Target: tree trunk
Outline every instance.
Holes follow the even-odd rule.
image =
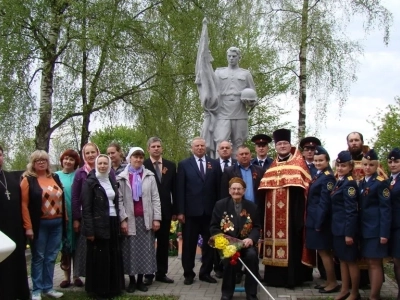
[[[302,16],[301,21],[301,36],[299,58],[300,63],[299,80],[299,108],[298,131],[298,138],[299,140],[305,136],[306,128],[306,107],[307,85],[307,50],[308,45],[307,41],[308,35],[308,16],[309,0],[303,0]]]
[[[55,66],[56,61],[58,56],[57,49],[59,39],[63,13],[67,7],[67,4],[62,4],[61,8],[56,3],[51,7],[50,26],[49,34],[46,45],[44,43],[41,49],[43,59],[42,66],[40,92],[39,121],[36,127],[35,145],[36,149],[40,149],[49,152],[50,137],[53,131],[51,127],[52,110],[53,106],[52,100],[53,90],[53,85]]]

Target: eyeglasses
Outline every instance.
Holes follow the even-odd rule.
[[[35,159],[34,162],[40,164],[47,163],[47,160],[45,159]]]

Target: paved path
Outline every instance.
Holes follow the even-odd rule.
[[[220,290],[222,280],[218,279],[218,284],[211,284],[199,281],[197,276],[192,285],[188,286],[183,284],[184,279],[183,275],[183,271],[180,258],[176,257],[169,257],[169,271],[168,276],[176,281],[172,284],[167,284],[158,282],[154,282],[152,286],[149,287],[149,291],[145,293],[137,291],[133,294],[138,295],[181,295],[180,300],[220,300],[221,294]],[[268,290],[275,299],[284,300],[296,300],[297,298],[308,299],[318,298],[321,294],[316,290],[312,288],[319,279],[315,279],[315,282],[307,282],[302,287],[298,287],[292,290],[291,289],[267,287]],[[387,277],[381,292],[381,297],[394,297],[397,292],[397,285]],[[59,290],[64,290],[59,288],[59,284],[63,279],[63,271],[56,264],[54,278],[54,287]],[[266,293],[259,287],[259,300],[265,300],[270,299]],[[245,292],[234,293],[234,299],[245,299]],[[201,264],[197,258],[196,261],[195,271],[197,275]],[[361,296],[367,297],[369,294],[369,290],[360,290]],[[69,287],[67,290],[83,291],[84,288]],[[129,279],[126,275],[126,282],[128,285]],[[260,270],[264,269],[261,264]]]

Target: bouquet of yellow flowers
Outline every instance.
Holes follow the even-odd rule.
[[[218,249],[223,259],[229,259],[231,265],[236,265],[237,261],[240,256],[240,251],[243,246],[243,241],[239,239],[221,233],[213,236],[210,238],[208,244],[212,247]]]
[[[169,256],[174,256],[178,255],[178,244],[177,239],[180,237],[181,233],[181,229],[180,224],[178,220],[172,220],[171,222],[169,238]]]

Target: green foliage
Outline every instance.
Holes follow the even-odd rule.
[[[19,143],[18,146],[14,152],[6,152],[6,158],[4,164],[5,162],[6,169],[12,171],[21,170],[25,170],[29,162],[29,158],[31,154],[35,149],[35,146],[34,139],[30,138],[31,139],[26,139]]]
[[[119,143],[124,152],[124,155],[128,153],[130,148],[135,146],[142,147],[146,151],[147,138],[144,133],[136,129],[130,127],[124,126],[118,126],[114,127],[108,127],[99,130],[95,132],[91,135],[90,141],[96,144],[99,148],[101,153],[106,154],[107,148],[110,143],[115,142]]]
[[[374,145],[374,149],[377,153],[381,163],[385,170],[388,171],[387,159],[387,154],[394,148],[400,146],[400,97],[396,96],[395,99],[395,104],[391,104],[387,106],[385,110],[377,113],[374,118],[367,120],[371,125],[372,123],[375,133],[375,138],[371,141]]]

